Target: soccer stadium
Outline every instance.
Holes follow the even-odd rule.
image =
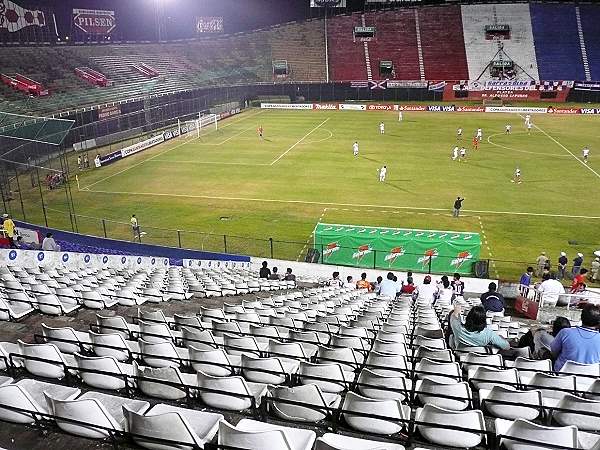
[[[272,450],[476,450],[600,449],[600,4],[593,1],[321,0],[0,0],[0,450],[97,449]]]

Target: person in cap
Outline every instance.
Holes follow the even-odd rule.
[[[558,257],[557,274],[557,279],[560,280],[564,279],[566,277],[566,273],[568,261],[568,259],[565,252],[561,252],[559,258]]]
[[[583,254],[578,252],[576,257],[573,261],[572,276],[574,278],[580,273],[583,262]]]
[[[541,277],[543,273],[544,267],[545,266],[548,259],[545,252],[541,252],[541,254],[537,257],[536,262],[537,269],[536,276]]]
[[[598,281],[598,274],[600,270],[600,258],[598,257],[597,256],[591,264],[591,279],[594,283]]]

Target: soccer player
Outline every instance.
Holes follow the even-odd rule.
[[[466,149],[465,147],[461,147],[460,150],[460,157],[459,161],[466,161]]]
[[[505,127],[505,134],[511,134],[511,132],[512,126],[509,124],[508,123]]]
[[[525,123],[526,127],[530,124],[531,120],[531,115],[529,114],[528,113],[525,117]]]
[[[386,177],[387,172],[387,168],[384,164],[379,170],[379,180],[380,182],[384,182]]]
[[[531,131],[533,126],[533,124],[530,120],[528,123],[527,121],[527,125],[528,135],[531,135]]]
[[[381,122],[379,125],[379,130],[381,135],[385,134],[385,126],[384,122]]]
[[[476,136],[478,140],[481,140],[482,138],[482,130],[483,129],[479,128],[477,130]]]
[[[588,162],[589,153],[590,151],[588,147],[586,146],[582,149],[583,160],[586,165]]]
[[[359,151],[359,145],[357,141],[355,141],[353,145],[353,153],[354,157],[358,157]]]
[[[472,143],[474,150],[478,150],[479,146],[479,139],[475,136],[472,141]]]
[[[262,125],[259,125],[258,129],[257,127],[257,132],[260,139],[263,139],[263,129]]]
[[[399,111],[398,119],[399,121],[403,121],[403,115],[402,111]]]
[[[460,126],[457,130],[457,140],[462,139],[462,133],[463,131],[461,127]]]
[[[522,183],[521,176],[521,171],[519,167],[518,166],[515,170],[513,178],[511,181],[511,182],[520,184]]]
[[[458,159],[459,147],[457,146],[455,146],[452,152],[452,160],[455,161]]]

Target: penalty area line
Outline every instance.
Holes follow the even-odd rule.
[[[104,194],[129,195],[145,196],[166,197],[231,201],[240,201],[268,203],[296,204],[338,207],[373,208],[379,210],[383,209],[398,210],[433,211],[439,211],[448,212],[451,208],[434,208],[406,206],[346,203],[326,202],[299,200],[253,198],[226,196],[219,196],[169,193],[146,192],[113,191],[93,190],[88,190],[86,192]],[[577,218],[599,220],[600,216],[573,215],[563,214],[505,211],[483,210],[474,210],[462,209],[461,212],[472,213],[478,215],[506,215],[540,217],[567,218]]]
[[[322,122],[311,130],[301,138],[294,144],[278,157],[270,163],[270,165],[274,165],[276,163],[280,160],[288,153],[301,143],[309,136],[331,119],[328,117]]]

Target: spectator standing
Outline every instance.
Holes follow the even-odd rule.
[[[460,279],[461,277],[459,273],[454,273],[452,283],[451,281],[451,286],[453,290],[454,295],[455,299],[456,297],[460,297],[462,298],[464,294],[464,282]]]
[[[544,267],[547,263],[548,259],[545,252],[541,252],[541,254],[537,257],[536,261],[536,265],[537,269],[536,276],[541,277],[543,273]]]
[[[574,277],[570,293],[573,294],[581,292],[586,289],[587,274],[588,270],[583,267],[575,277]]]
[[[78,155],[77,158],[78,169],[81,170],[82,170],[82,160],[81,155]]]
[[[544,275],[542,282],[537,289],[538,291],[542,293],[543,305],[546,306],[556,306],[558,302],[560,295],[565,293],[564,286],[558,281],[553,273]]]
[[[140,229],[138,221],[135,214],[134,213],[131,217],[130,222],[132,230],[133,240],[140,239]]]
[[[519,290],[521,295],[525,297],[527,297],[527,296],[529,292],[529,287],[531,284],[533,273],[534,272],[533,267],[529,266],[524,274],[521,276],[519,284]]]
[[[87,169],[91,166],[89,166],[89,161],[87,153],[85,153],[83,159],[83,164],[86,169]]]
[[[598,257],[597,256],[591,264],[591,279],[594,283],[598,281],[598,276],[600,269],[600,258]]]
[[[356,282],[356,288],[359,289],[366,289],[370,292],[372,289],[371,283],[370,283],[366,280],[367,276],[367,274],[363,272],[361,275],[361,279],[360,280]]]
[[[558,280],[561,280],[565,278],[568,261],[568,259],[565,252],[561,252],[559,257],[558,259],[557,272],[557,276]]]
[[[394,279],[394,275],[392,272],[388,272],[386,279],[381,282],[379,289],[379,295],[392,298],[395,298],[398,292],[398,286]]]
[[[483,307],[485,311],[494,312],[503,312],[505,307],[505,300],[502,294],[497,291],[497,284],[493,282],[488,285],[488,292],[482,294],[480,298]]]
[[[11,217],[7,214],[3,214],[3,227],[9,240],[10,246],[11,248],[15,248],[15,243],[16,227]]]
[[[489,328],[487,328],[487,323],[486,310],[480,305],[472,307],[466,317],[464,325],[461,322],[461,305],[455,304],[454,309],[450,317],[450,324],[452,335],[450,338],[451,346],[455,348],[466,346],[491,346],[506,350],[510,348],[509,342],[502,338]]]
[[[285,277],[284,275],[284,280],[287,281],[291,281],[296,282],[296,276],[292,273],[292,269],[291,268],[287,268],[286,273]]]
[[[259,271],[259,278],[269,279],[271,272],[269,268],[267,267],[268,265],[267,261],[263,261],[262,264],[262,265]]]
[[[577,253],[577,256],[574,258],[573,263],[572,274],[573,278],[577,275],[578,275],[581,269],[581,267],[583,263],[583,254],[581,253]]]
[[[47,233],[47,234],[42,243],[42,250],[47,251],[60,251],[61,249],[54,239],[52,233]]]
[[[450,282],[446,276],[442,281],[442,283],[438,290],[438,296],[436,304],[450,305],[452,302],[453,294],[453,290],[450,285]]]
[[[598,330],[600,323],[600,305],[586,304],[582,311],[581,318],[582,326],[562,329],[557,335],[551,345],[551,351],[556,360],[554,364],[554,370],[559,371],[567,361],[572,361],[585,364],[594,364],[600,362],[600,334]]]
[[[464,198],[462,198],[459,196],[458,196],[454,203],[453,208],[453,217],[459,217],[461,206],[462,208],[462,203],[464,200]]]

